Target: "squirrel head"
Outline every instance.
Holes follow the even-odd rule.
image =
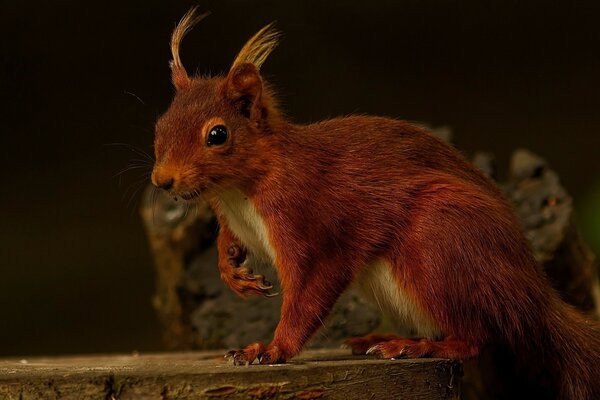
[[[279,33],[269,24],[256,33],[243,47],[226,75],[213,77],[190,77],[181,63],[179,52],[181,40],[191,28],[208,14],[196,15],[196,8],[192,8],[182,19],[174,30],[171,40],[172,59],[171,63],[172,79],[176,92],[169,109],[156,122],[154,143],[156,160],[152,174],[152,181],[156,186],[169,191],[174,195],[190,199],[206,191],[213,192],[230,188],[242,188],[264,172],[265,162],[257,156],[278,120],[279,115],[274,97],[259,72],[261,66],[278,43]]]

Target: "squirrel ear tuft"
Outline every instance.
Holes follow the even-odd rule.
[[[263,109],[261,102],[261,97],[263,90],[263,84],[259,72],[260,68],[270,54],[278,44],[281,33],[273,28],[273,22],[264,27],[248,40],[236,57],[231,67],[226,79],[226,97],[239,105],[241,113],[247,117],[256,120],[261,118]]]
[[[193,27],[195,25],[211,13],[209,12],[198,15],[197,12],[198,7],[197,6],[190,9],[183,17],[177,25],[172,34],[170,44],[172,56],[172,60],[170,63],[172,74],[172,81],[174,85],[178,90],[188,85],[191,81],[181,61],[179,53],[181,42],[186,35]]]
[[[243,63],[237,65],[232,68],[226,78],[225,86],[226,96],[229,100],[239,105],[241,113],[248,118],[255,119],[260,118],[261,102],[261,96],[263,88],[262,81],[257,67],[251,63]]]
[[[268,57],[278,44],[281,36],[281,33],[274,28],[274,21],[261,29],[252,37],[247,41],[236,57],[232,65],[231,70],[232,70],[244,63],[248,63],[252,64],[259,70]]]

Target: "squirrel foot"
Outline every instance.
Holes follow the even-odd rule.
[[[260,341],[249,345],[242,349],[229,351],[224,357],[232,359],[234,365],[238,366],[241,365],[247,365],[251,364],[256,360],[261,364],[271,364],[284,363],[285,359],[282,353],[277,346],[271,346],[267,349]]]
[[[364,336],[347,338],[343,343],[341,347],[351,349],[353,355],[362,355],[366,354],[369,349],[375,345],[395,339],[400,339],[400,336],[393,334],[381,334],[374,333]]]
[[[434,358],[467,359],[476,356],[479,351],[477,345],[449,337],[441,341],[437,341],[426,339],[421,339],[417,340],[401,338],[394,339],[374,345],[367,350],[366,354],[374,355],[380,358],[423,358],[430,357]]]
[[[261,295],[267,297],[272,297],[278,295],[278,293],[270,293],[273,286],[270,282],[266,281],[263,275],[254,274],[252,269],[242,265],[246,259],[246,251],[240,246],[236,244],[231,244],[227,251],[227,261],[230,267],[227,274],[222,274],[222,279],[235,291],[243,297],[253,294]]]
[[[419,341],[411,339],[398,338],[376,344],[370,347],[365,353],[369,355],[374,355],[379,358],[384,358],[388,359],[393,358],[415,358],[428,357],[431,349],[431,345],[423,339],[423,341]]]

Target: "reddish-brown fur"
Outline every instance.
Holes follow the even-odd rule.
[[[379,117],[361,116],[334,119],[310,125],[294,125],[282,117],[268,88],[253,63],[236,64],[225,77],[182,79],[182,70],[175,67],[172,75],[178,89],[171,106],[157,123],[155,145],[157,161],[152,179],[159,187],[165,179],[174,178],[172,194],[190,198],[201,195],[212,202],[221,224],[219,269],[224,282],[241,295],[268,293],[270,284],[239,266],[248,251],[228,227],[215,198],[224,191],[234,187],[251,200],[267,228],[283,293],[282,317],[269,346],[258,343],[231,353],[237,363],[251,362],[280,363],[297,354],[322,323],[339,296],[365,267],[375,260],[385,260],[391,266],[396,282],[441,330],[445,340],[411,340],[387,336],[347,341],[354,351],[363,353],[368,349],[384,357],[446,357],[462,359],[476,356],[485,345],[500,344],[509,348],[529,366],[540,366],[539,373],[552,378],[561,399],[600,399],[600,334],[593,324],[561,301],[540,271],[512,210],[495,185],[447,144],[408,122]],[[231,134],[226,145],[208,148],[203,139],[207,120],[221,117]]]

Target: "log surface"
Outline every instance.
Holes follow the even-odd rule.
[[[173,353],[142,355],[87,356],[51,358],[13,359],[0,360],[0,398],[25,400],[30,399],[211,399],[420,399],[459,399],[459,385],[462,369],[459,363],[444,359],[382,360],[348,355],[348,351],[336,350],[307,351],[287,364],[270,366],[254,365],[243,367],[235,367],[223,359],[223,351]]]

